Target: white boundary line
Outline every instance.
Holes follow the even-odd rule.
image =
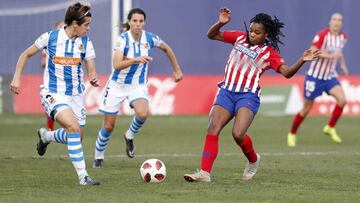
[[[332,152],[266,152],[260,153],[260,155],[265,156],[320,156],[341,155],[355,155],[360,156],[360,151],[341,152],[337,152],[336,151]],[[63,159],[68,158],[68,155],[62,154],[61,155],[55,156],[53,155],[41,157],[39,156],[16,156],[18,155],[10,156],[0,156],[0,159],[24,159],[28,158],[37,159]],[[176,154],[141,154],[134,156],[139,158],[156,157],[201,157],[201,154],[190,154],[192,153],[184,154],[180,154],[174,153]],[[225,153],[223,154],[219,154],[219,157],[223,156],[227,157],[232,156],[242,156],[242,154],[240,153]],[[107,155],[106,158],[129,158],[125,155],[120,154],[118,155]],[[93,156],[85,156],[86,159],[90,159],[94,157]]]

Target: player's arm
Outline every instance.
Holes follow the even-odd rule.
[[[221,27],[222,27],[229,22],[230,22],[231,18],[231,13],[230,9],[223,7],[225,8],[221,8],[219,16],[219,20],[215,24],[211,26],[207,33],[208,38],[214,40],[224,41],[224,39],[223,32],[220,31]]]
[[[89,79],[90,84],[95,87],[98,87],[99,85],[99,81],[96,71],[95,64],[95,60],[93,59],[89,59],[91,60],[85,60],[85,64],[87,71]]]
[[[177,61],[176,57],[174,53],[170,47],[171,46],[167,45],[164,41],[162,41],[159,47],[162,51],[164,51],[171,63],[172,64],[173,74],[175,81],[176,82],[180,82],[178,81],[182,80],[183,76],[181,69]]]
[[[143,56],[135,58],[125,58],[123,52],[119,50],[116,50],[113,56],[113,68],[116,70],[120,70],[125,69],[134,64],[145,63],[152,61],[152,57],[147,56]]]
[[[340,67],[342,70],[344,74],[344,75],[348,75],[349,73],[345,60],[344,56],[341,52],[341,56],[337,59],[339,60]]]
[[[21,74],[27,63],[29,58],[33,56],[41,50],[34,44],[29,47],[24,51],[20,55],[16,65],[16,69],[14,74],[13,79],[10,85],[10,89],[13,93],[18,94],[20,93],[20,78]]]
[[[314,60],[318,58],[320,54],[320,51],[318,50],[314,50],[308,49],[310,50],[306,50],[299,59],[298,59],[296,63],[295,63],[290,67],[289,67],[285,64],[281,65],[278,70],[283,76],[287,78],[291,78],[301,67],[305,62]]]
[[[335,51],[330,53],[330,52],[325,51],[321,51],[320,56],[319,54],[319,58],[335,59],[339,59],[341,56],[342,55],[341,52]],[[314,51],[316,50],[318,50],[320,49],[316,46],[313,45],[309,48]]]

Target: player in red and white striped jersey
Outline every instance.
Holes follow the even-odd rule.
[[[247,134],[247,130],[252,122],[258,110],[260,103],[260,87],[259,83],[260,77],[266,70],[272,69],[288,78],[292,77],[306,61],[310,61],[318,57],[320,51],[313,51],[309,50],[305,51],[295,64],[290,67],[287,66],[279,53],[278,43],[282,43],[279,36],[284,36],[280,29],[285,25],[277,19],[263,13],[257,14],[250,22],[250,28],[248,32],[232,31],[227,31],[221,32],[219,29],[230,21],[230,10],[227,8],[222,8],[219,17],[219,21],[212,26],[208,32],[208,37],[213,40],[218,40],[233,45],[225,70],[225,77],[223,81],[219,83],[220,89],[211,111],[204,148],[202,153],[201,170],[192,174],[184,174],[185,180],[190,181],[207,182],[211,181],[210,175],[211,169],[218,153],[218,138],[221,131],[229,121],[235,118],[232,131],[232,135],[235,141],[243,151],[249,162],[244,171],[242,179],[249,180],[256,174],[260,161],[260,155],[255,152],[251,139]]]
[[[326,28],[319,32],[314,38],[311,47],[312,50],[322,50],[319,59],[312,62],[307,72],[304,84],[304,104],[302,109],[294,118],[291,129],[288,135],[288,146],[292,147],[296,146],[296,134],[298,128],[313,106],[315,98],[321,95],[325,92],[334,97],[337,103],[328,124],[324,127],[323,131],[325,134],[330,136],[335,143],[341,143],[341,138],[338,136],[334,127],[341,115],[346,101],[344,92],[337,78],[336,66],[338,60],[340,64],[340,67],[345,75],[348,75],[348,70],[342,52],[342,50],[347,40],[347,36],[341,31],[343,19],[342,15],[338,13],[334,13],[331,17],[328,28]]]

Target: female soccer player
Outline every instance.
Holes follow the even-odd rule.
[[[126,98],[129,101],[130,105],[134,110],[135,114],[131,124],[125,133],[124,137],[126,145],[126,152],[129,158],[133,158],[135,154],[134,136],[144,124],[149,114],[147,82],[147,77],[149,62],[152,61],[151,52],[154,47],[157,47],[164,51],[172,64],[174,80],[178,83],[183,77],[181,69],[171,48],[162,40],[156,34],[145,31],[144,28],[146,17],[145,12],[139,8],[134,8],[129,13],[127,17],[128,21],[127,25],[127,31],[121,34],[116,45],[113,60],[113,71],[107,83],[99,110],[104,114],[104,121],[102,127],[99,132],[95,148],[95,157],[93,165],[94,168],[101,168],[104,157],[105,150],[115,125],[116,120],[120,105]]]
[[[345,75],[348,75],[348,70],[342,52],[342,50],[347,40],[347,36],[342,31],[343,16],[339,13],[333,13],[329,23],[329,27],[324,29],[318,33],[313,40],[311,47],[312,50],[321,50],[321,54],[318,59],[311,63],[306,75],[304,85],[304,103],[302,109],[294,118],[290,132],[288,134],[288,146],[292,147],[296,146],[296,133],[298,128],[313,106],[315,98],[319,96],[324,92],[334,97],[337,103],[332,113],[332,115],[327,125],[323,129],[324,134],[329,136],[334,142],[340,144],[343,140],[336,134],[335,125],[341,115],[346,102],[345,95],[343,90],[337,78],[336,66],[338,60],[340,63],[340,67]]]
[[[295,64],[290,67],[287,66],[278,52],[278,43],[281,43],[280,38],[283,35],[280,29],[285,25],[275,17],[274,19],[269,15],[262,13],[257,14],[250,22],[250,28],[248,32],[232,31],[227,31],[221,32],[220,28],[227,24],[231,18],[231,11],[227,8],[222,8],[220,12],[219,19],[209,30],[207,35],[210,39],[232,44],[233,48],[228,59],[225,70],[225,79],[217,85],[221,88],[220,89],[211,111],[210,115],[205,144],[202,155],[201,170],[192,174],[185,174],[184,177],[186,181],[211,182],[210,173],[218,152],[218,138],[221,131],[232,118],[235,118],[232,130],[232,135],[235,141],[249,161],[244,171],[242,178],[244,180],[249,180],[256,174],[260,161],[260,155],[255,152],[250,136],[246,132],[258,110],[260,103],[259,97],[260,93],[259,78],[267,69],[272,69],[288,78],[292,77],[306,61],[312,60],[318,56],[318,52],[309,50],[305,51]]]
[[[65,27],[44,33],[36,40],[34,44],[27,48],[20,56],[16,66],[16,70],[10,87],[12,92],[16,94],[20,94],[20,76],[29,58],[36,54],[42,49],[46,48],[46,66],[44,72],[44,76],[43,87],[40,92],[41,101],[43,106],[49,117],[56,121],[63,127],[54,131],[48,132],[44,127],[38,130],[39,141],[37,145],[37,151],[40,156],[44,156],[48,144],[53,141],[58,143],[67,144],[69,156],[76,171],[81,185],[99,185],[99,182],[90,178],[86,170],[85,161],[83,155],[83,149],[81,143],[81,139],[83,136],[83,128],[85,124],[86,113],[83,95],[84,90],[83,71],[80,64],[84,61],[88,72],[88,76],[91,84],[96,87],[98,86],[98,79],[94,63],[95,54],[92,43],[89,38],[85,34],[89,31],[91,19],[90,7],[80,3],[76,3],[68,7],[65,16]]]

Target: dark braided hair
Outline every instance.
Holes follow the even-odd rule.
[[[278,43],[283,44],[285,44],[281,41],[280,40],[280,36],[284,37],[285,36],[281,31],[280,29],[284,27],[284,23],[280,22],[278,18],[275,15],[273,20],[272,17],[267,14],[263,13],[259,13],[249,21],[251,22],[249,23],[258,23],[262,24],[265,28],[265,30],[268,34],[267,40],[268,38],[270,44],[275,50],[279,51]],[[247,29],[248,28],[246,28],[247,36],[247,40],[246,38],[247,43],[251,44],[249,38],[249,33]],[[246,27],[246,23],[245,26]]]

